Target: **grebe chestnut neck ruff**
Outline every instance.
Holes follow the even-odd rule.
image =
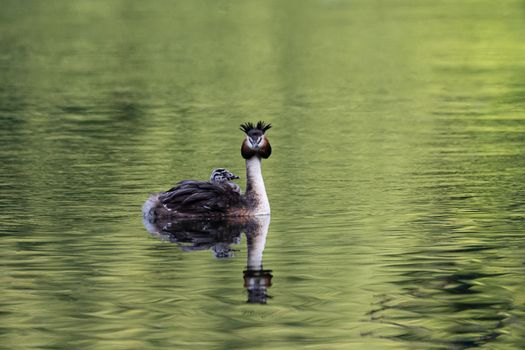
[[[246,134],[241,147],[241,154],[246,162],[246,193],[241,193],[239,186],[229,181],[240,178],[222,167],[213,170],[209,181],[189,180],[180,181],[176,186],[167,191],[154,194],[150,196],[143,206],[143,212],[144,218],[152,222],[161,219],[184,217],[226,217],[270,215],[270,207],[263,179],[261,166],[262,160],[270,157],[272,149],[265,132],[271,128],[271,124],[260,121],[256,124],[244,123],[239,128]]]

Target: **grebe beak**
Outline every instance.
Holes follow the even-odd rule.
[[[252,149],[258,149],[262,139],[263,138],[259,137],[256,139],[250,138],[249,136],[249,142]]]

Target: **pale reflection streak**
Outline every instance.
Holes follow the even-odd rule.
[[[245,233],[247,242],[247,259],[246,268],[243,272],[244,286],[248,294],[247,302],[265,304],[270,296],[266,292],[272,284],[272,270],[263,269],[263,253],[270,223],[270,215],[257,217],[216,220],[180,220],[161,220],[153,222],[143,218],[144,225],[150,234],[162,240],[177,244],[184,251],[210,250],[216,259],[233,258],[235,250],[231,244],[240,244],[242,233]]]

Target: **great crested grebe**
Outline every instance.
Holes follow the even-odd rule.
[[[241,155],[246,161],[246,192],[242,195],[239,190],[228,181],[209,181],[187,180],[179,182],[176,186],[165,192],[161,192],[150,196],[143,207],[143,216],[150,221],[154,221],[159,218],[196,217],[218,217],[270,215],[270,207],[261,171],[261,160],[271,157],[271,145],[265,133],[272,125],[260,121],[255,125],[249,122],[242,124],[240,128],[246,135],[241,147]]]

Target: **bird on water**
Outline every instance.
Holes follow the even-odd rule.
[[[146,219],[153,222],[158,219],[181,218],[257,216],[270,214],[270,207],[263,179],[261,166],[262,160],[270,157],[272,149],[265,132],[271,128],[271,124],[260,121],[256,125],[249,122],[241,124],[240,128],[245,134],[241,149],[241,155],[246,161],[246,191],[242,193],[237,185],[228,180],[235,179],[235,175],[222,168],[214,169],[209,181],[185,180],[180,182],[174,187],[165,192],[156,193],[150,196],[143,207],[143,214]]]

